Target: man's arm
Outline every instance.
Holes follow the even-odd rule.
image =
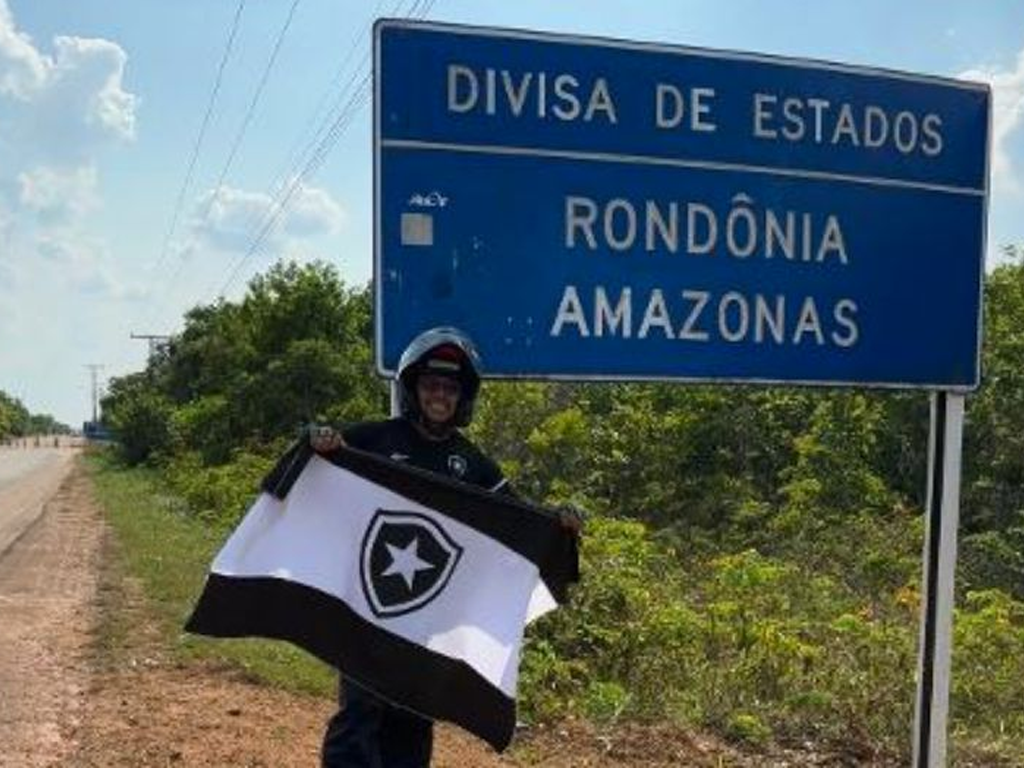
[[[498,464],[481,453],[481,457],[484,462],[484,472],[485,480],[483,484],[489,491],[502,495],[507,495],[517,499],[521,497],[511,486]],[[565,505],[554,510],[558,516],[561,525],[575,536],[579,536],[582,530],[585,514],[581,508],[571,505]]]
[[[578,538],[581,534],[586,514],[583,509],[575,505],[565,505],[556,509],[562,526],[570,531]]]

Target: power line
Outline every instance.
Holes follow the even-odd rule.
[[[293,0],[284,24],[279,32],[271,53],[252,98],[239,130],[236,135],[227,159],[214,187],[214,191],[202,220],[205,222],[213,201],[234,161],[235,157],[247,130],[275,63],[285,37],[291,24],[298,6],[301,0]]]
[[[245,262],[255,254],[263,244],[279,222],[288,205],[310,176],[321,166],[327,155],[358,111],[365,102],[368,89],[369,74],[365,74],[349,101],[336,119],[327,135],[318,145],[313,155],[306,163],[302,170],[288,185],[279,201],[272,203],[269,212],[247,250],[234,264],[225,283],[219,289],[218,294],[224,294],[234,281]]]
[[[247,0],[239,0],[222,56],[216,74],[213,88],[210,95],[200,129],[194,143],[184,180],[177,196],[171,219],[171,223],[165,237],[159,257],[154,266],[154,272],[162,264],[168,252],[170,242],[177,225],[186,194],[194,175],[194,170],[220,88],[227,62],[232,51],[241,16]]]
[[[284,208],[301,189],[312,165],[325,139],[322,135],[326,130],[328,135],[342,117],[350,118],[358,112],[365,100],[360,90],[362,81],[356,86],[355,93],[349,94],[359,72],[358,66],[341,92],[338,103],[345,103],[340,110],[334,108],[297,158],[292,167],[293,172],[290,177],[280,173],[272,180],[271,187],[276,186],[280,178],[281,185],[269,196],[269,204],[265,213],[253,215],[247,224],[249,231],[256,234],[245,254],[234,263],[226,281],[215,295],[224,293],[233,282],[241,266],[248,260],[270,235],[284,213]],[[367,52],[361,64],[369,57]],[[346,127],[350,120],[345,120]]]
[[[367,52],[355,73],[364,72],[355,91],[335,118],[326,135],[319,142],[311,157],[307,160],[302,169],[291,181],[277,202],[272,202],[271,207],[248,249],[233,265],[227,279],[218,292],[222,296],[233,283],[246,261],[256,253],[279,222],[288,205],[307,180],[321,167],[327,156],[358,112],[369,98],[369,85],[372,73],[369,68],[362,70],[369,57]],[[407,18],[417,17],[424,18],[430,11],[436,0],[414,0],[408,11]]]
[[[230,268],[228,278],[220,290],[212,295],[223,294],[233,281],[242,265],[268,236],[283,212],[282,201],[290,200],[301,186],[301,177],[310,162],[309,154],[316,152],[332,129],[352,105],[359,95],[357,86],[355,96],[350,93],[367,64],[370,54],[368,50],[353,70],[309,140],[296,157],[294,150],[299,142],[295,142],[289,152],[289,159],[275,175],[270,184],[270,205],[265,213],[252,215],[246,227],[255,234],[255,239],[245,254]],[[359,47],[360,38],[366,38],[383,0],[378,0],[363,33],[357,32],[342,63],[306,125],[310,126],[318,116],[333,86],[340,81],[353,55]],[[392,15],[397,15],[405,0],[398,0],[392,10]],[[420,0],[414,0],[407,12],[407,18],[411,17]]]
[[[347,48],[347,53],[317,103],[310,117],[296,137],[286,155],[286,159],[274,174],[268,188],[274,188],[287,177],[287,170],[299,166],[306,154],[315,143],[317,137],[331,120],[330,115],[335,112],[344,98],[353,78],[350,77],[349,82],[331,104],[330,108],[321,116],[332,92],[341,81],[355,52],[359,49],[366,33],[361,25],[356,30]],[[378,0],[369,15],[372,22],[379,14],[385,0]],[[304,145],[301,152],[297,152],[313,126],[318,120],[320,121],[312,136]],[[402,5],[402,0],[398,0],[393,13]],[[250,224],[256,225],[255,216]],[[367,23],[366,30],[371,27]]]
[[[309,154],[314,151],[347,103],[351,90],[370,55],[369,51],[365,52],[360,62],[352,71],[345,85],[340,89],[332,103],[300,152],[295,151],[323,110],[323,107],[335,86],[340,82],[353,56],[360,47],[363,40],[368,40],[373,21],[378,15],[384,0],[378,0],[369,17],[370,21],[365,26],[358,29],[349,44],[347,53],[327,88],[322,95],[315,109],[289,150],[286,161],[276,171],[268,187],[271,213],[254,212],[244,227],[251,232],[261,229],[277,204],[276,200],[287,193],[287,184],[307,162]],[[405,0],[398,0],[391,12],[393,16],[398,14]],[[415,0],[409,10],[409,14],[420,0]]]
[[[272,50],[242,121],[233,141],[225,162],[200,216],[200,228],[206,224],[224,181],[236,157],[276,61],[286,35],[290,27],[300,0],[293,0],[284,23],[278,33]],[[164,299],[171,295],[187,262],[183,254],[163,293]],[[156,305],[151,317],[156,316],[157,311],[162,308],[163,300]]]
[[[195,140],[185,175],[174,206],[170,224],[163,242],[160,254],[152,269],[154,276],[163,264],[169,252],[170,244],[178,223],[186,195],[194,177],[194,173],[199,154],[204,141],[223,80],[225,70],[232,53],[240,22],[247,0],[239,0],[215,77],[214,82],[199,131]],[[162,305],[163,299],[148,304],[150,319],[157,317],[157,311]]]

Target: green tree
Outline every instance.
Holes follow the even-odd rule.
[[[1006,264],[995,269],[986,279],[982,384],[978,392],[969,398],[965,431],[962,518],[966,533],[1003,529],[1021,524],[1021,516],[1024,512],[1024,258],[1018,263]]]
[[[102,401],[104,421],[114,432],[122,456],[129,464],[137,464],[148,460],[156,454],[167,450],[170,445],[170,426],[171,404],[167,397],[155,388],[150,377],[144,371],[111,380],[108,385],[108,392]]]
[[[116,429],[126,458],[135,463],[166,449],[197,452],[206,464],[229,462],[235,449],[248,444],[259,444],[295,434],[296,426],[311,419],[352,420],[382,413],[386,405],[386,389],[373,374],[370,349],[371,319],[369,288],[348,290],[331,266],[317,262],[310,264],[279,264],[254,279],[240,302],[221,301],[191,309],[186,316],[184,329],[150,359],[146,372],[114,380],[104,404],[106,421]]]
[[[4,439],[28,434],[31,430],[31,418],[29,412],[20,400],[0,390],[0,438]]]

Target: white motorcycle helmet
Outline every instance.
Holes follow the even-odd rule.
[[[452,420],[455,426],[462,427],[467,426],[472,418],[475,401],[480,385],[480,358],[472,342],[466,334],[453,327],[437,327],[425,331],[413,339],[402,354],[398,366],[399,409],[402,416],[419,419],[420,409],[416,389],[416,380],[421,373],[434,373],[458,378],[461,385],[461,394]]]

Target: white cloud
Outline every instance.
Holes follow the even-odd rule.
[[[275,217],[275,224],[268,233],[262,247],[267,252],[279,252],[295,241],[338,232],[345,219],[342,207],[326,190],[305,186],[299,187],[282,213],[278,208],[278,202],[265,193],[255,193],[223,186],[215,190],[210,190],[199,198],[194,216],[190,224],[189,242],[185,250],[190,253],[207,248],[228,252],[246,252],[251,246],[271,216]]]
[[[17,230],[15,219],[7,209],[0,203],[0,300],[6,295],[11,296],[15,295],[20,287],[20,266],[19,249],[17,239]]]
[[[42,166],[69,168],[92,163],[98,148],[112,141],[132,140],[135,135],[137,96],[124,90],[123,81],[127,55],[119,45],[109,40],[64,36],[54,37],[52,55],[42,52],[28,35],[18,30],[5,0],[0,0],[0,146],[0,174]]]
[[[42,102],[56,105],[61,111],[80,116],[85,125],[101,134],[123,139],[133,139],[135,132],[135,109],[137,97],[122,88],[123,74],[127,56],[118,44],[105,40],[62,36],[54,39],[56,55]]]
[[[9,95],[23,99],[39,88],[46,78],[47,67],[53,64],[38,52],[28,36],[16,30],[13,18],[5,0],[0,0],[0,95]]]
[[[115,41],[65,34],[38,41],[19,28],[7,0],[0,0],[0,376],[17,369],[20,380],[18,391],[32,393],[33,403],[64,403],[62,419],[76,421],[88,398],[65,392],[81,373],[80,364],[91,359],[107,362],[117,353],[122,367],[131,359],[111,340],[126,338],[125,307],[132,314],[152,298],[133,281],[131,262],[118,262],[92,219],[102,200],[101,181],[105,151],[135,139],[137,129],[138,97],[127,89],[125,82],[128,55]]]
[[[101,149],[110,144],[134,139],[137,97],[124,89],[123,80],[128,55],[113,41],[64,35],[53,38],[51,52],[44,52],[30,36],[19,30],[6,0],[0,0],[0,238],[7,275],[21,281],[21,291],[38,291],[50,296],[55,290],[118,299],[135,297],[138,291],[119,283],[104,242],[90,234],[88,215],[101,205],[98,164]]]
[[[147,297],[147,292],[138,286],[127,285],[115,277],[110,267],[110,255],[101,241],[93,240],[68,233],[50,233],[39,235],[34,242],[34,251],[52,269],[51,283],[62,283],[75,294],[83,294],[89,297],[119,300],[138,300]]]
[[[150,296],[150,292],[144,288],[137,285],[128,285],[121,281],[106,268],[102,267],[80,275],[74,281],[75,286],[82,294],[100,299],[107,299],[119,301],[140,302],[147,300]]]
[[[326,190],[302,186],[298,190],[290,206],[283,225],[284,230],[293,237],[315,236],[337,232],[342,226],[345,220],[345,215],[341,206]]]
[[[21,98],[0,99],[0,114],[8,114],[1,137],[17,149],[20,167],[47,165],[69,167],[94,163],[98,151],[111,143],[133,140],[135,133],[137,97],[122,88],[122,79],[127,56],[117,44],[106,40],[59,37],[55,39],[56,59],[43,58],[46,63],[43,81]]]
[[[247,250],[257,229],[269,214],[273,202],[268,195],[222,186],[215,190],[210,190],[198,198],[193,217],[189,223],[189,239],[194,248],[208,247],[221,251],[233,252]]]
[[[6,258],[7,254],[0,255],[0,299],[6,294],[12,293],[16,286],[16,276],[11,264]]]
[[[1009,70],[1005,69],[980,67],[959,74],[961,78],[989,83],[992,89],[993,99],[992,153],[991,164],[993,185],[998,189],[1014,192],[1021,190],[1021,183],[1017,176],[1018,170],[1011,159],[1007,145],[1010,138],[1020,127],[1024,119],[1024,49],[1017,54],[1015,68]]]
[[[0,261],[2,261],[5,255],[9,255],[11,238],[13,237],[14,225],[14,219],[7,207],[0,202]]]
[[[23,206],[36,213],[44,223],[65,223],[77,220],[98,205],[96,166],[88,165],[69,169],[40,167],[18,174],[19,200]]]

